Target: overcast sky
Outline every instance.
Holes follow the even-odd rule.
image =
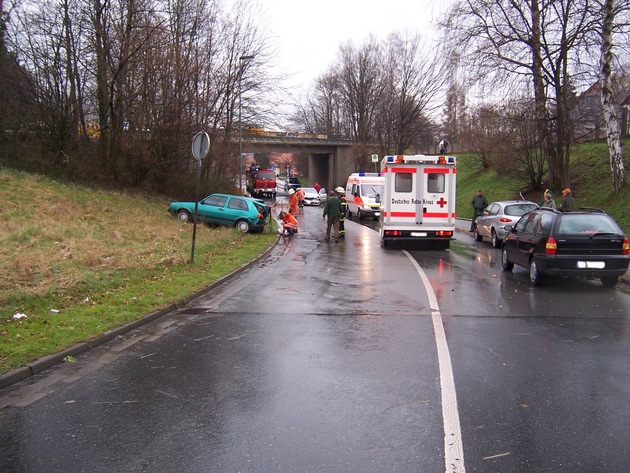
[[[433,40],[434,23],[440,12],[451,0],[321,0],[310,2],[291,0],[259,0],[270,31],[277,36],[277,62],[292,78],[290,82],[296,88],[307,89],[311,87],[315,78],[327,71],[334,62],[340,45],[351,39],[356,47],[362,45],[370,33],[381,39],[386,38],[388,34],[394,31],[404,31],[417,32]]]

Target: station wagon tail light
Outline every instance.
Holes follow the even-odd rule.
[[[622,251],[623,255],[628,255],[630,252],[630,244],[628,238],[624,238],[624,240],[622,246]]]
[[[512,222],[512,219],[505,217],[503,217],[498,220],[503,223],[508,223]]]
[[[549,237],[546,244],[546,254],[549,255],[555,255],[557,250],[557,245],[556,241],[554,237]]]

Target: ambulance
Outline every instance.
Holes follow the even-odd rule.
[[[348,218],[355,212],[357,219],[361,220],[365,217],[379,218],[383,190],[384,180],[383,176],[378,173],[369,173],[361,172],[351,174],[347,179],[346,188],[346,200],[348,207]]]
[[[381,162],[381,173],[384,179],[384,191],[382,197],[379,225],[382,246],[386,247],[398,242],[402,246],[442,249],[448,249],[455,231],[456,175],[456,158],[451,156],[407,155],[384,156]]]

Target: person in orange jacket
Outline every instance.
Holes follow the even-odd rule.
[[[293,188],[288,191],[290,197],[289,200],[289,213],[295,216],[299,215],[299,204],[298,197],[295,190]]]
[[[281,220],[282,220],[283,224],[283,235],[287,236],[291,236],[298,232],[298,223],[296,218],[292,214],[287,212],[281,211],[278,215]]]
[[[301,187],[297,189],[295,193],[298,199],[299,213],[300,215],[304,215],[305,196],[305,192]]]

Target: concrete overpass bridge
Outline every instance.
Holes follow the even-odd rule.
[[[260,131],[252,133],[243,131],[242,146],[243,153],[308,153],[308,177],[310,186],[317,182],[328,190],[331,190],[338,186],[345,186],[346,178],[354,171],[354,164],[351,154],[352,141],[348,140],[335,139],[324,135],[301,133]]]

